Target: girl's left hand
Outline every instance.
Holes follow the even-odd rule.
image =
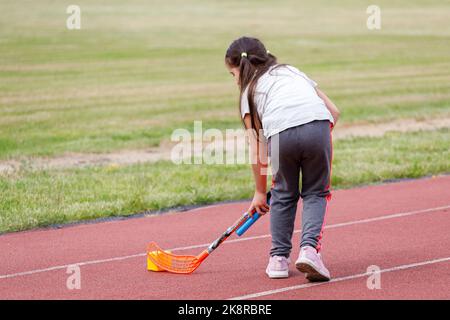
[[[261,215],[263,215],[269,212],[269,206],[267,203],[267,197],[266,193],[260,193],[262,192],[255,191],[255,192],[251,205],[248,210],[248,212],[254,212],[255,210]]]

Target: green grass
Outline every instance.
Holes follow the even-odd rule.
[[[70,31],[65,28],[67,6],[74,2],[45,0],[37,1],[2,0],[0,4],[0,161],[25,158],[31,162],[34,156],[55,156],[70,152],[102,153],[116,150],[153,147],[170,138],[173,130],[180,127],[191,129],[195,120],[203,120],[203,129],[241,127],[236,111],[237,91],[233,81],[224,68],[223,55],[230,41],[244,34],[260,37],[281,62],[293,64],[309,74],[342,110],[341,124],[381,123],[392,120],[450,118],[450,22],[448,15],[449,1],[377,0],[382,12],[382,30],[367,31],[365,9],[373,2],[350,0],[335,2],[322,0],[298,3],[294,0],[269,1],[263,0],[237,1],[184,0],[158,1],[136,0],[127,2],[116,0],[76,1],[82,12],[82,30]],[[20,230],[57,223],[140,212],[183,205],[208,203],[223,200],[249,198],[253,188],[248,166],[175,166],[167,161],[154,164],[41,171],[23,170],[12,175],[0,174],[0,232]],[[336,142],[334,183],[338,188],[405,177],[416,177],[449,172],[448,129],[434,132],[397,134],[375,139],[361,138]]]
[[[223,55],[230,41],[243,34],[260,36],[281,62],[292,63],[309,74],[336,102],[343,112],[342,123],[377,122],[402,118],[448,117],[450,112],[450,63],[448,57],[450,50],[450,22],[446,14],[450,1],[428,1],[426,6],[417,1],[377,1],[382,10],[382,30],[370,32],[366,27],[366,7],[371,3],[362,1],[315,1],[298,5],[297,1],[210,1],[206,0],[172,1],[77,1],[82,11],[82,30],[72,31],[65,29],[66,7],[71,3],[64,1],[28,1],[26,6],[14,0],[6,0],[1,2],[0,37],[0,160],[26,156],[48,156],[71,152],[105,152],[127,148],[141,148],[158,145],[162,140],[168,139],[174,128],[189,126],[195,120],[205,120],[204,126],[237,127],[241,124],[235,114],[237,94],[233,81],[224,68]]]
[[[6,176],[0,177],[0,232],[23,230],[36,227],[82,220],[130,214],[179,206],[208,203],[225,200],[248,199],[253,194],[251,172],[248,165],[176,165],[165,161],[152,164],[144,164],[121,167],[110,166],[46,171],[24,171]],[[392,133],[380,138],[371,138],[340,140],[336,142],[335,148],[332,185],[336,188],[344,188],[356,185],[380,182],[390,179],[401,178],[414,178],[450,171],[450,149],[449,128],[437,131],[405,133]]]

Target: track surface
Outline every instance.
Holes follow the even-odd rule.
[[[331,283],[311,284],[292,265],[290,279],[269,280],[264,273],[270,246],[269,219],[263,216],[242,238],[233,236],[208,258],[197,271],[190,275],[146,272],[145,246],[151,240],[157,241],[161,247],[182,254],[197,254],[236,220],[247,207],[248,203],[226,204],[195,209],[187,212],[94,224],[86,224],[58,229],[23,232],[0,236],[0,299],[256,299],[450,299],[450,175],[347,190],[335,191],[330,205],[324,237],[323,257],[333,276]],[[67,272],[70,265],[79,265],[81,277],[81,289],[69,290],[66,284],[69,276]],[[381,289],[368,290],[367,282],[371,274],[366,271],[373,264],[381,269]],[[300,213],[297,220],[292,259],[296,260],[298,252]]]

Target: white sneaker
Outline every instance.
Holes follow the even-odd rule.
[[[301,248],[299,257],[295,264],[297,269],[301,272],[305,273],[308,280],[313,282],[318,281],[329,281],[331,278],[329,270],[325,266],[322,260],[320,253],[318,253],[316,249],[310,246],[305,246]]]
[[[268,265],[266,269],[266,273],[269,277],[270,278],[274,279],[281,278],[287,278],[289,275],[289,269],[290,259],[283,256],[273,256],[272,258],[271,256]]]

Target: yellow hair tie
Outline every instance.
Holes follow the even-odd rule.
[[[244,57],[246,58],[248,56],[246,52],[242,52],[241,54],[241,58],[245,58]]]

